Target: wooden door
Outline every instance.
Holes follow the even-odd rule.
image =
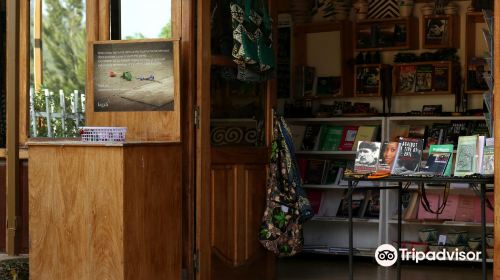
[[[196,279],[275,279],[274,271],[275,257],[263,248],[258,239],[259,228],[265,207],[267,166],[269,159],[270,108],[274,104],[273,83],[246,85],[230,79],[222,79],[221,72],[235,66],[229,57],[211,49],[211,12],[215,6],[209,1],[198,1],[197,60],[197,114],[199,118],[199,125],[196,131],[196,193],[196,245],[199,258],[199,269]]]

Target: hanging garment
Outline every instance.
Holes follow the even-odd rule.
[[[272,143],[272,147],[270,163],[270,172],[267,184],[267,197],[266,206],[259,234],[259,238],[264,247],[279,256],[291,256],[301,251],[303,244],[303,240],[302,223],[309,219],[313,216],[313,210],[301,186],[301,182],[295,158],[293,144],[289,130],[283,118],[279,118],[275,116],[274,119],[273,133],[274,139]]]
[[[267,10],[266,4],[261,0],[232,0],[230,6],[233,31],[233,47],[232,54],[234,62],[238,65],[238,79],[245,81],[263,81],[274,77],[274,54],[272,46],[272,22]]]

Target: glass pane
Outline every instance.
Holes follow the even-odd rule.
[[[212,145],[217,146],[262,146],[265,144],[264,137],[264,119],[265,97],[266,83],[252,83],[242,82],[235,79],[236,72],[236,68],[224,67],[213,67],[211,75],[211,137]]]
[[[78,127],[84,125],[85,92],[86,72],[86,0],[30,0],[30,100],[30,110],[29,133],[30,137],[71,137],[78,136]],[[41,11],[41,16],[35,11]],[[40,4],[42,10],[38,10]]]
[[[150,0],[146,1],[130,0],[121,0],[120,8],[121,12],[120,16],[121,20],[121,38],[126,40],[135,39],[171,38],[171,0]]]

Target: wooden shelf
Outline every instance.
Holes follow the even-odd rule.
[[[358,52],[363,51],[388,51],[401,50],[418,49],[418,18],[410,17],[402,17],[398,18],[372,19],[360,20],[354,23],[354,50]],[[398,24],[403,27],[401,30],[406,32],[403,39],[399,37],[400,41],[396,43],[392,41],[392,46],[390,41],[395,39],[395,29]],[[373,42],[377,41],[378,44],[380,44],[380,40],[384,40],[383,36],[387,36],[386,40],[388,40],[387,45],[374,45]],[[380,38],[373,38],[372,31],[378,27]]]
[[[298,154],[302,154],[317,155],[355,155],[356,153],[356,151],[297,151],[294,153]]]
[[[329,222],[333,222],[348,223],[348,218],[342,217],[318,217],[316,216],[311,219],[311,221]],[[377,224],[379,223],[379,219],[377,218],[353,218],[353,222],[356,223],[370,223]]]
[[[402,224],[413,225],[432,225],[436,226],[465,227],[481,227],[481,223],[464,222],[446,221],[442,222],[422,221],[402,221]],[[397,220],[395,219],[391,219],[387,222],[390,224],[397,224]],[[493,223],[488,223],[487,222],[486,227],[493,227]]]
[[[324,184],[326,185],[318,184],[303,184],[302,187],[304,188],[325,189],[323,190],[334,189],[347,189],[347,186],[342,186],[335,184]]]

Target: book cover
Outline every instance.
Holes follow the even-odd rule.
[[[391,172],[392,168],[394,162],[398,147],[398,142],[385,142],[382,146],[379,158],[379,162],[377,168],[378,171],[385,171],[389,173]]]
[[[380,142],[360,141],[357,148],[356,156],[354,166],[354,171],[357,173],[369,173],[373,172],[377,170],[377,165],[380,153],[380,148],[381,144]]]
[[[317,216],[327,217],[335,217],[337,214],[342,199],[344,195],[344,190],[340,189],[333,189],[331,190],[323,191],[321,203]]]
[[[379,127],[380,126],[366,126],[362,125],[364,126],[359,126],[357,132],[352,150],[357,150],[359,140],[360,141],[375,141],[376,138],[378,133]]]
[[[421,92],[424,91],[431,91],[432,89],[433,65],[418,65],[416,68],[416,74],[415,91]]]
[[[420,138],[425,139],[426,137],[427,126],[425,125],[410,125],[409,131],[407,137],[412,138]]]
[[[438,145],[430,145],[429,149],[429,153],[439,152],[450,153],[450,156],[448,164],[444,172],[443,176],[451,176],[452,165],[453,159],[453,152],[454,146],[451,144],[442,144]]]
[[[319,150],[324,151],[331,151],[338,150],[338,148],[340,144],[342,135],[344,128],[340,126],[322,125],[321,132],[319,148]]]
[[[304,183],[307,184],[322,184],[323,176],[324,172],[325,174],[327,160],[326,162],[326,160],[312,159],[308,160],[306,175],[307,173]]]
[[[484,154],[485,140],[485,136],[481,135],[478,135],[477,149],[475,150],[477,151],[476,160],[477,160],[475,173],[481,173],[483,170],[483,160]]]
[[[405,220],[413,220],[417,219],[418,212],[419,208],[420,196],[418,192],[412,192],[410,198],[408,205],[405,209],[402,215],[402,219]]]
[[[379,218],[380,212],[380,191],[375,190],[371,190],[368,196],[368,201],[366,209],[364,215],[364,217],[369,218]]]
[[[304,125],[289,125],[290,130],[295,150],[297,151],[301,150],[302,142],[303,141],[306,129],[306,126]]]
[[[410,128],[410,125],[403,125],[399,124],[401,125],[396,125],[392,130],[391,132],[390,141],[397,142],[398,142],[400,137],[408,137]]]
[[[482,164],[483,168],[481,174],[488,175],[493,175],[494,173],[494,146],[485,146],[483,152],[483,162]]]
[[[476,161],[477,151],[478,135],[473,135],[471,136],[461,136],[458,138],[457,153],[457,158],[455,164],[454,176],[463,176],[472,174],[476,172],[476,165],[477,165]]]
[[[438,123],[434,123],[430,129],[429,130],[427,135],[426,148],[430,148],[430,145],[442,144],[444,139],[446,136],[446,132],[448,129],[449,124]]]
[[[448,165],[452,153],[446,152],[432,152],[431,154],[430,152],[425,165],[421,171],[425,173],[440,176],[444,175],[445,170]]]
[[[459,202],[459,195],[454,195],[450,194],[447,199],[446,204],[441,214],[438,214],[438,219],[443,220],[454,220],[455,218]]]
[[[439,65],[441,64],[435,64],[434,67],[434,71],[432,79],[432,89],[436,91],[449,91],[449,86],[448,88],[449,80],[449,65],[445,64]]]
[[[313,212],[316,216],[318,214],[322,198],[322,195],[323,191],[315,189],[307,189],[306,192],[307,197],[313,210]]]
[[[329,160],[327,164],[326,170],[322,183],[324,185],[334,184],[337,182],[338,174],[342,168],[346,165],[345,161],[341,160]]]
[[[418,214],[417,216],[419,220],[433,220],[437,219],[438,215],[434,213],[430,212],[428,212],[421,204],[418,209]],[[439,206],[440,202],[440,198],[439,194],[432,194],[428,193],[427,195],[427,199],[429,203],[430,210],[436,212]]]
[[[401,93],[404,93],[415,92],[416,74],[416,66],[414,65],[401,65],[398,80],[398,84],[397,91]]]
[[[401,137],[398,145],[398,149],[391,173],[395,175],[409,175],[419,171],[420,169],[420,165],[423,148],[423,139]]]
[[[338,150],[343,151],[349,151],[353,150],[353,147],[357,132],[358,132],[358,126],[345,126],[342,133],[341,142],[338,148]]]
[[[315,147],[319,137],[318,133],[319,135],[320,126],[316,125],[307,125],[304,134],[303,140],[301,145],[302,149],[300,150],[309,151],[314,150]]]
[[[469,222],[473,222],[474,220],[474,215],[475,205],[474,196],[470,195],[459,195],[458,204],[454,220],[456,221]]]
[[[352,194],[352,200],[351,204],[352,214],[353,217],[362,217],[366,208],[366,191],[354,191]],[[349,208],[348,207],[348,198],[346,195],[342,198],[337,214],[338,217],[347,217]]]

